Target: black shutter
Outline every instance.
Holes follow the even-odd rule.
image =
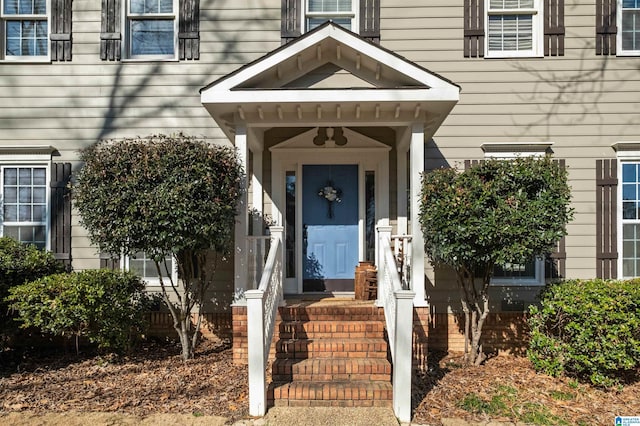
[[[180,0],[179,23],[179,35],[178,58],[181,60],[198,60],[200,48],[199,21],[199,0]]]
[[[302,0],[281,0],[281,36],[282,44],[288,43],[301,35],[302,31],[301,19],[302,15]]]
[[[563,236],[556,244],[553,251],[549,254],[545,260],[545,278],[551,280],[557,280],[566,276],[566,237]],[[563,159],[552,160],[561,167],[566,168],[566,161]]]
[[[596,160],[596,274],[597,278],[608,279],[613,279],[617,278],[617,261],[618,257],[617,248],[617,159]]]
[[[120,259],[116,256],[114,256],[108,253],[100,253],[100,269],[120,270]]]
[[[616,12],[617,0],[596,0],[596,55],[616,55],[616,38],[617,28],[616,24],[617,20]]]
[[[361,36],[375,43],[380,43],[380,0],[360,0],[360,27],[359,31]]]
[[[122,38],[121,27],[121,0],[102,0],[101,30],[100,39],[100,56],[102,60],[116,61],[121,59],[121,42]]]
[[[70,270],[71,266],[71,202],[70,189],[69,185],[71,176],[71,163],[53,163],[52,167],[50,187],[51,197],[51,250],[57,259],[61,260]]]
[[[564,0],[544,0],[544,52],[545,56],[564,56],[564,38],[565,34],[564,21]]]
[[[484,39],[485,35],[484,26],[485,15],[484,6],[484,0],[464,0],[464,57],[484,57]]]
[[[51,0],[51,32],[50,37],[51,61],[70,61],[72,57],[72,40],[71,36],[72,30],[72,0]]]

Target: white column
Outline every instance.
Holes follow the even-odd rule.
[[[407,234],[408,230],[408,224],[407,217],[408,213],[407,194],[407,150],[404,146],[408,147],[410,143],[401,143],[404,141],[399,141],[398,145],[396,162],[397,164],[397,228],[397,234]],[[406,134],[410,137],[410,133],[404,132],[401,137],[404,138]]]
[[[247,132],[247,127],[243,123],[236,126],[235,145],[237,151],[239,161],[245,173],[245,178],[242,183],[243,189],[242,194],[238,203],[234,237],[235,250],[234,251],[234,303],[244,303],[244,294],[247,289],[248,273],[247,243],[248,229],[248,203],[246,190],[248,186],[246,174],[248,171],[248,155]]]
[[[412,291],[401,290],[393,293],[396,300],[395,337],[394,348],[393,371],[392,383],[393,389],[393,402],[394,412],[399,421],[403,423],[409,423],[411,420],[411,392],[412,370],[412,352],[413,348],[412,344],[413,330],[413,300],[416,294]]]
[[[253,219],[253,235],[262,235],[263,231],[262,230],[264,216],[263,203],[263,188],[262,184],[263,178],[263,150],[257,150],[252,152],[253,156],[252,186],[252,207],[256,214]]]
[[[267,400],[266,389],[266,363],[264,346],[265,334],[263,319],[265,315],[263,301],[263,292],[259,290],[249,290],[246,292],[247,312],[248,361],[249,397],[249,414],[252,416],[263,416],[266,412],[266,404]]]
[[[413,123],[411,129],[410,152],[410,183],[411,221],[410,234],[412,235],[411,248],[412,258],[411,281],[411,289],[415,292],[414,307],[427,306],[425,298],[425,257],[423,236],[420,228],[419,217],[419,205],[421,186],[421,175],[424,171],[424,123]]]

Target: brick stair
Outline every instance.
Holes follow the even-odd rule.
[[[367,303],[326,306],[326,303],[306,304],[301,303],[280,308],[280,322],[277,327],[272,355],[274,359],[271,371],[272,382],[269,388],[269,403],[278,406],[379,406],[390,407],[392,402],[391,366],[387,358],[388,346],[384,336],[384,317],[381,309]]]

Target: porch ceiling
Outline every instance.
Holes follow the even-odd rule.
[[[313,31],[216,81],[201,90],[201,101],[210,114],[231,140],[239,123],[252,127],[317,126],[400,126],[418,122],[424,123],[426,137],[432,136],[459,99],[459,86],[419,66],[332,23],[328,22]]]

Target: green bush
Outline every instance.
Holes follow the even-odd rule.
[[[7,319],[9,319],[8,309],[4,301],[11,287],[49,275],[64,271],[64,266],[54,258],[53,254],[49,252],[41,250],[32,245],[24,244],[9,237],[0,237],[0,324],[3,329],[13,323]]]
[[[23,327],[36,327],[46,333],[61,336],[74,336],[78,338],[83,336],[102,349],[120,352],[129,349],[134,336],[142,332],[147,298],[143,292],[144,284],[137,276],[127,272],[104,270],[88,270],[83,272],[55,274],[12,288],[7,299],[12,308],[16,310]]]
[[[628,281],[572,280],[551,285],[542,292],[540,307],[532,306],[530,310],[531,316],[529,320],[531,335],[528,355],[536,370],[555,376],[564,374],[588,380],[595,385],[610,386],[620,383],[621,378],[628,373],[635,373],[640,366],[640,278]]]

